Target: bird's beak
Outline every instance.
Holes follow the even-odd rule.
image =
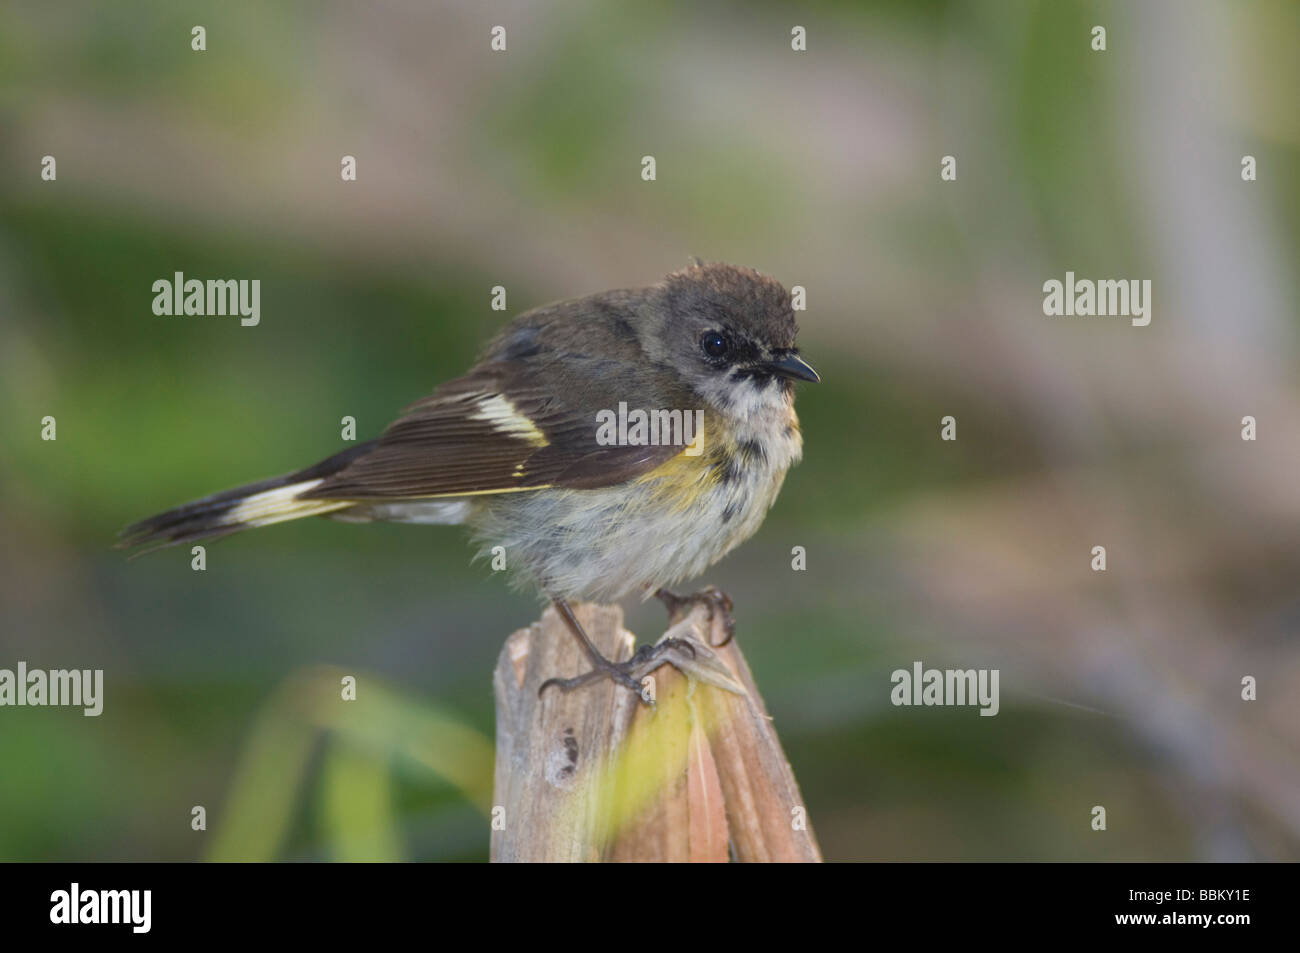
[[[795,353],[788,352],[765,363],[764,366],[768,371],[787,378],[809,382],[819,382],[820,378],[816,371],[806,362]]]

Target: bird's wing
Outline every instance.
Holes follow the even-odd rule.
[[[616,411],[621,400],[629,408],[686,410],[697,404],[686,389],[664,384],[668,375],[656,374],[654,385],[632,383],[649,376],[624,362],[569,353],[563,356],[563,387],[556,386],[558,363],[541,361],[491,361],[448,383],[407,409],[365,453],[303,494],[301,498],[345,500],[426,498],[501,493],[553,487],[594,488],[620,483],[649,471],[682,451],[681,445],[602,445],[597,442],[598,410]]]

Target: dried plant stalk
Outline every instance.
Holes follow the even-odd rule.
[[[697,654],[673,653],[691,677],[666,664],[651,672],[647,681],[657,703],[650,708],[612,682],[599,682],[566,694],[551,688],[540,698],[537,691],[545,678],[578,674],[590,663],[557,614],[549,608],[537,623],[508,637],[494,676],[497,718],[497,747],[491,856],[493,861],[812,861],[822,859],[794,778],[737,643],[711,649],[721,639],[720,624],[700,605],[664,635],[692,641]],[[574,611],[592,640],[611,660],[629,658],[636,640],[623,628],[620,608],[579,604]]]

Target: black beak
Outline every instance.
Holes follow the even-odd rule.
[[[820,381],[820,377],[814,369],[794,352],[787,352],[776,357],[763,365],[768,371],[786,378],[816,383]]]

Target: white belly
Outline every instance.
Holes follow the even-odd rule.
[[[757,531],[780,490],[787,469],[799,458],[801,443],[794,415],[773,432],[745,439],[767,449],[733,465],[726,480],[719,471],[710,476],[700,467],[701,488],[689,489],[690,478],[668,468],[667,475],[596,490],[552,490],[477,498],[468,520],[483,551],[503,545],[507,566],[516,584],[534,584],[543,597],[609,602],[635,592],[644,596],[695,577]],[[726,468],[726,460],[713,462]]]

